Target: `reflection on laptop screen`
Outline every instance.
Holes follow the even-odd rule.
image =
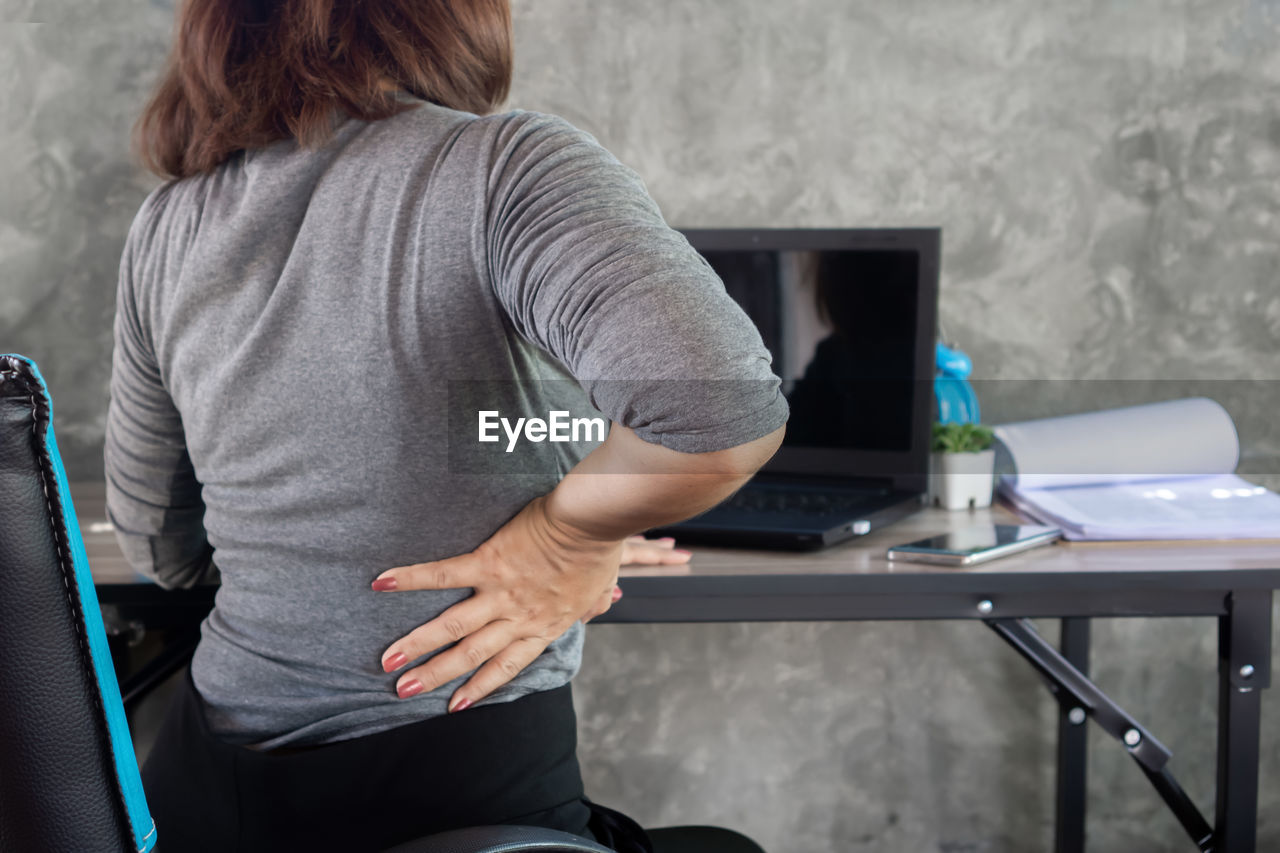
[[[911,249],[866,249],[807,251],[742,249],[705,251],[701,253],[724,281],[727,291],[753,320],[773,357],[773,370],[781,377],[791,410],[784,446],[839,448],[872,451],[906,451],[910,449],[916,342],[919,254]]]

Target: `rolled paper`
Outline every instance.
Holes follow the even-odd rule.
[[[993,428],[998,444],[998,469],[1004,484],[1021,490],[1232,473],[1239,462],[1239,440],[1232,418],[1220,404],[1208,398],[1198,397],[1001,425]]]

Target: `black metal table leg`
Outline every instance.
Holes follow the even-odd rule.
[[[1167,766],[1173,753],[1126,711],[1115,703],[1038,633],[1029,620],[1013,618],[984,620],[986,624],[1025,658],[1046,680],[1059,701],[1076,704],[1106,732],[1120,742],[1142,770],[1200,851],[1216,850],[1214,830],[1199,812],[1194,803],[1185,793]]]
[[[1083,853],[1085,845],[1088,719],[1086,711],[1072,696],[1059,694],[1059,710],[1057,756],[1057,780],[1055,830],[1055,853]],[[1064,658],[1086,677],[1089,673],[1090,619],[1077,617],[1061,619],[1060,650]]]
[[[1272,594],[1270,590],[1234,591],[1229,597],[1226,615],[1219,617],[1219,688],[1215,840],[1214,853],[1253,853],[1256,847],[1261,691],[1270,684]]]

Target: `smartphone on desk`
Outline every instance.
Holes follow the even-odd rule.
[[[956,566],[968,566],[986,562],[1051,543],[1062,537],[1062,531],[1057,528],[1032,525],[998,525],[980,525],[927,538],[890,548],[887,553],[889,560],[920,562]]]

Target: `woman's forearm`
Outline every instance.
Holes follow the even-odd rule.
[[[545,505],[549,521],[592,539],[618,540],[650,528],[679,521],[709,509],[736,491],[774,454],[781,443],[785,428],[780,428],[761,438],[732,448],[705,453],[683,453],[646,442],[630,430],[614,422],[607,440],[575,466],[547,497]]]

